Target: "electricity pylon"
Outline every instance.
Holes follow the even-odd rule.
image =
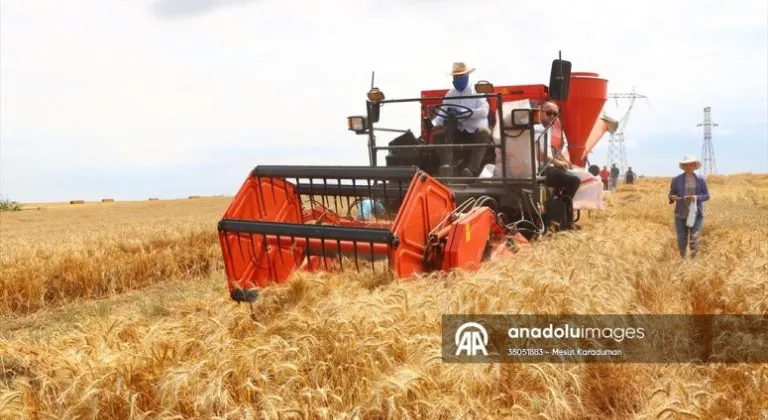
[[[610,134],[609,140],[608,163],[609,168],[613,164],[617,165],[620,171],[620,177],[624,177],[623,176],[627,167],[627,161],[624,134],[635,99],[640,98],[648,99],[647,96],[635,93],[633,86],[632,92],[626,93],[611,93],[607,95],[607,98],[615,99],[618,107],[618,99],[630,99],[629,107],[621,119],[615,132]]]

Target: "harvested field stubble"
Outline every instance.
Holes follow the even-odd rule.
[[[97,298],[163,281],[210,273],[221,265],[220,251],[216,247],[216,222],[227,203],[219,198],[187,204],[182,201],[154,203],[116,203],[107,207],[96,204],[81,208],[77,211],[55,207],[3,219],[0,229],[0,241],[3,251],[0,257],[0,314],[31,312],[49,306],[80,299]]]
[[[491,312],[500,313],[765,313],[768,309],[768,230],[762,217],[768,210],[768,175],[710,177],[712,200],[706,203],[702,259],[682,262],[676,255],[670,207],[665,201],[669,180],[645,179],[608,197],[608,210],[583,218],[584,230],[545,239],[514,261],[491,263],[478,272],[426,276],[418,281],[395,283],[363,275],[298,274],[289,284],[267,289],[254,307],[257,323],[250,321],[248,308],[231,303],[226,294],[214,226],[229,200],[202,199],[135,204],[116,203],[100,210],[83,205],[77,209],[3,215],[0,233],[12,252],[2,257],[2,285],[17,291],[1,301],[6,315],[0,327],[0,418],[33,417],[82,418],[343,418],[470,418],[635,419],[654,418],[749,419],[768,408],[768,365],[447,365],[440,362],[440,318],[443,313]],[[69,280],[56,269],[72,272],[72,267],[51,265],[51,260],[64,261],[69,253],[79,253],[76,276]],[[58,290],[49,302],[39,290]],[[38,231],[45,225],[57,230],[49,236]],[[34,282],[33,293],[15,284]],[[108,277],[101,274],[111,263],[117,268]],[[23,261],[42,252],[52,256]],[[108,300],[85,300],[97,296],[108,296]],[[135,235],[133,244],[118,245]],[[133,258],[152,260],[142,265]]]

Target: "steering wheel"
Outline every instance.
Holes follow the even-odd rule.
[[[431,112],[441,117],[446,119],[450,118],[454,118],[458,120],[465,120],[471,117],[475,112],[470,108],[462,105],[448,104],[441,104],[430,107]],[[458,108],[460,109],[459,113],[452,115],[447,110],[451,108]]]

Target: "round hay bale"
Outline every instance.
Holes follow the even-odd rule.
[[[149,201],[157,201],[160,199],[158,198],[149,198]]]
[[[83,200],[72,200],[68,203],[73,204],[83,204],[86,202]]]
[[[110,198],[105,198],[101,200],[104,203],[110,203],[115,201],[114,199]]]

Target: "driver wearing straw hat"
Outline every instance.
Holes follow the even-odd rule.
[[[452,70],[449,74],[453,77],[453,86],[444,97],[443,104],[453,104],[462,106],[473,110],[472,115],[465,119],[463,118],[457,121],[457,142],[467,144],[477,144],[486,143],[493,145],[488,119],[489,111],[489,105],[486,98],[460,98],[464,96],[478,95],[475,89],[469,82],[469,74],[475,71],[475,68],[468,68],[464,62],[455,62],[452,66]],[[478,176],[482,162],[489,149],[481,147],[472,147],[469,153],[469,157],[463,161],[464,165],[456,165],[461,170],[461,176],[471,177]],[[445,144],[445,133],[441,130],[434,134],[433,139],[436,144]],[[443,116],[438,115],[431,121],[427,120],[428,126],[443,126],[444,122]],[[443,107],[451,115],[466,113],[464,108]],[[444,154],[438,149],[441,161],[444,161]],[[448,161],[449,165],[454,163]]]
[[[674,219],[680,256],[685,257],[689,242],[692,257],[696,256],[699,250],[699,243],[703,220],[703,202],[710,199],[707,183],[705,179],[694,172],[700,168],[701,163],[691,155],[687,155],[679,162],[679,166],[684,172],[672,179],[669,194],[669,204],[675,203]]]

